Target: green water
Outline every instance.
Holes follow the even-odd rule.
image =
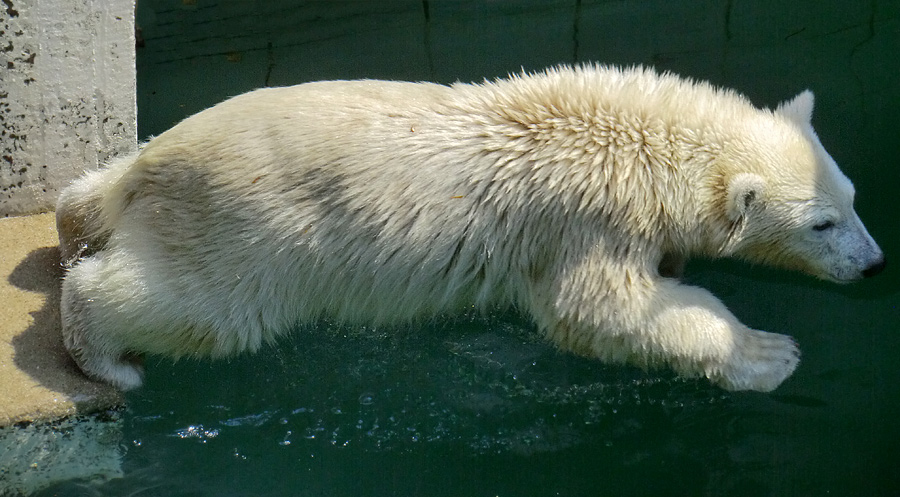
[[[896,294],[878,296],[878,286],[838,292],[828,285],[738,266],[694,264],[688,280],[714,290],[749,323],[782,331],[792,328],[805,354],[799,371],[774,394],[726,393],[700,380],[677,379],[670,374],[603,365],[557,352],[537,339],[529,322],[510,312],[433,321],[419,327],[376,329],[320,327],[303,330],[277,347],[230,362],[151,362],[146,387],[128,396],[129,407],[118,415],[123,421],[124,478],[101,483],[70,481],[54,486],[39,495],[297,495],[310,496],[410,495],[486,496],[898,495],[900,483],[897,478],[900,401],[896,358],[900,337],[887,320],[897,321]]]
[[[876,279],[843,288],[782,272],[732,263],[691,263],[687,281],[713,290],[748,326],[795,335],[804,354],[798,372],[773,394],[726,393],[698,380],[677,379],[669,373],[608,366],[562,354],[538,340],[526,318],[510,313],[440,319],[411,327],[371,330],[315,326],[255,355],[221,363],[149,361],[146,387],[128,395],[128,408],[117,414],[122,423],[123,478],[102,482],[64,481],[39,495],[564,496],[671,496],[900,495],[900,426],[900,273],[892,265]],[[141,136],[159,133],[187,115],[248,89],[321,79],[370,77],[448,82],[498,76],[518,69],[584,61],[648,64],[735,88],[768,107],[808,87],[816,91],[817,107],[813,121],[824,144],[857,186],[857,210],[891,260],[900,252],[895,196],[900,182],[900,1],[698,2],[657,1],[389,2],[340,3],[140,0],[137,16],[146,44],[138,51],[139,107]]]

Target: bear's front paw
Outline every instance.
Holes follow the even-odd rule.
[[[753,390],[763,392],[771,392],[793,373],[799,363],[800,352],[795,341],[789,336],[749,329],[735,339],[735,348],[718,370],[708,372],[710,380],[728,390]]]

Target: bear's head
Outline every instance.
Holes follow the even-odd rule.
[[[754,119],[752,123],[741,130],[742,136],[730,152],[723,174],[726,216],[731,229],[730,252],[736,256],[750,260],[803,271],[823,279],[839,282],[848,282],[879,273],[885,266],[884,255],[867,231],[853,208],[855,189],[822,146],[811,125],[814,95],[806,90],[793,99],[783,103],[773,112],[765,111]]]

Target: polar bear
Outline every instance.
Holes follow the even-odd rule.
[[[799,353],[791,337],[747,328],[706,290],[683,284],[676,277],[688,256],[733,257],[796,269],[827,280],[847,282],[879,273],[885,258],[853,210],[854,188],[821,145],[810,124],[814,96],[807,90],[773,111],[757,108],[737,93],[647,69],[589,66],[556,68],[477,84],[444,85],[366,80],[321,82],[252,91],[200,112],[153,139],[137,152],[81,179],[61,195],[57,213],[62,251],[70,266],[64,280],[61,307],[65,345],[86,374],[126,390],[142,384],[142,354],[223,357],[257,349],[303,322],[327,319],[342,322],[393,323],[475,307],[513,306],[532,317],[539,330],[561,349],[611,362],[670,367],[683,376],[704,376],[724,389],[772,391],[796,369]]]

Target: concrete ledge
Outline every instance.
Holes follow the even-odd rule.
[[[0,427],[22,422],[46,421],[74,414],[84,414],[118,405],[124,402],[121,394],[110,386],[90,380],[81,373],[64,348],[60,331],[59,301],[60,297],[60,283],[63,273],[59,265],[58,244],[53,213],[23,217],[0,219],[0,328]]]

